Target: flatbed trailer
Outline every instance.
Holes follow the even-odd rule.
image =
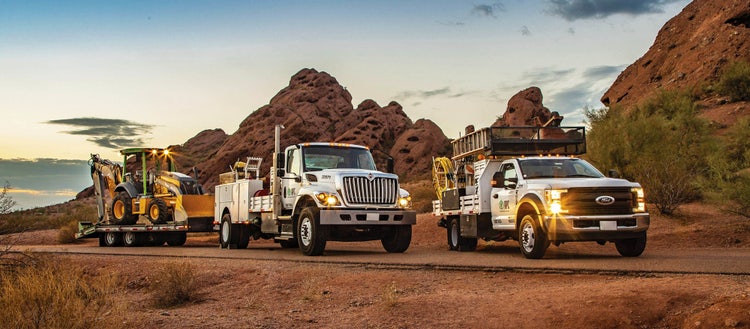
[[[218,232],[218,225],[204,226],[198,226],[194,227],[183,223],[153,224],[115,225],[102,224],[89,222],[78,222],[78,233],[75,234],[76,239],[99,238],[99,246],[135,246],[148,245],[153,246],[167,244],[171,246],[179,246],[185,244],[187,233],[198,232]]]

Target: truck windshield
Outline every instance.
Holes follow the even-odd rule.
[[[550,158],[548,159],[520,159],[519,161],[522,174],[525,179],[546,178],[587,177],[600,178],[605,176],[589,163],[583,160],[575,158]]]
[[[317,171],[325,169],[348,168],[371,170],[376,170],[375,164],[371,154],[367,149],[348,147],[320,146],[308,146],[303,149],[304,159],[304,171]]]

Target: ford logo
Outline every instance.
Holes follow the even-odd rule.
[[[603,195],[605,196],[600,196],[595,199],[595,202],[600,205],[610,205],[614,203],[615,202],[615,198],[614,197]]]

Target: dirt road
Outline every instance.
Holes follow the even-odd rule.
[[[528,260],[521,255],[516,244],[512,242],[495,243],[486,245],[481,250],[474,252],[453,252],[431,246],[413,246],[405,254],[387,254],[378,243],[329,243],[324,256],[318,257],[305,257],[296,249],[282,249],[276,244],[265,242],[251,244],[246,250],[223,250],[208,243],[194,242],[182,247],[99,247],[94,240],[80,245],[44,245],[16,246],[21,250],[41,252],[107,255],[158,256],[229,259],[275,260],[316,264],[356,264],[364,266],[387,268],[427,268],[461,270],[507,271],[545,273],[569,273],[630,274],[637,275],[651,273],[674,274],[705,274],[750,275],[750,249],[709,249],[703,248],[666,250],[662,249],[648,250],[640,257],[628,258],[619,256],[612,245],[599,246],[591,244],[581,245],[570,244],[550,248],[545,258],[541,260]]]

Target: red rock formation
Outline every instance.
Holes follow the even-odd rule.
[[[377,159],[385,159],[384,153],[393,155],[396,165],[396,173],[405,177],[427,177],[432,156],[446,155],[448,140],[439,128],[428,120],[415,126],[399,104],[393,101],[383,108],[372,100],[365,100],[354,109],[351,94],[329,74],[311,69],[303,69],[292,77],[288,86],[282,89],[269,103],[249,115],[240,125],[238,130],[230,136],[203,162],[196,165],[201,173],[201,183],[208,189],[218,183],[218,175],[226,171],[231,164],[248,156],[264,156],[262,172],[267,173],[271,163],[274,144],[273,137],[273,127],[279,124],[283,125],[281,144],[283,148],[294,143],[307,142],[341,142],[364,145],[384,152],[373,152]],[[406,139],[397,150],[395,146],[405,133],[411,133],[412,140]],[[419,157],[415,157],[411,152],[405,153],[398,151],[408,147],[414,147]],[[430,144],[415,143],[413,137],[417,136]]]
[[[724,66],[728,63],[739,60],[750,61],[750,3],[746,0],[695,0],[684,8],[682,12],[667,22],[660,30],[654,43],[644,55],[620,74],[614,83],[601,99],[602,103],[607,106],[620,106],[628,108],[647,98],[660,89],[684,89],[717,80]]]
[[[551,112],[548,108],[544,107],[542,102],[543,98],[540,88],[533,86],[517,93],[509,99],[506,111],[501,118],[499,118],[492,126],[538,126],[546,124],[551,119],[557,116],[557,113]]]

